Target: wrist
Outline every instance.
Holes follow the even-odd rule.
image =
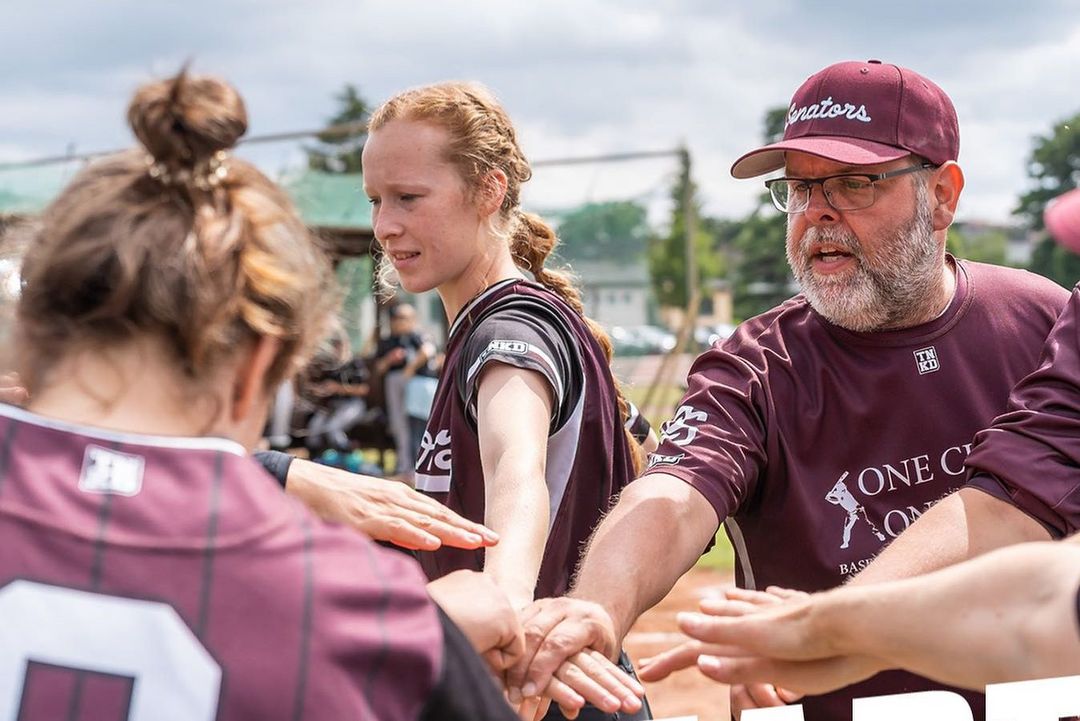
[[[602,649],[610,655],[616,653],[636,620],[636,616],[624,603],[620,603],[615,599],[607,599],[601,594],[590,593],[587,588],[575,588],[569,593],[568,597],[589,603],[594,607],[597,622],[609,631],[612,636],[611,640],[614,644],[614,649]]]
[[[858,642],[864,633],[858,629],[859,607],[863,605],[862,593],[849,588],[842,590],[833,590],[811,597],[808,616],[809,637],[825,640],[830,652],[835,655],[843,655],[851,653],[858,647]]]

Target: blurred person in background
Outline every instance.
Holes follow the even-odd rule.
[[[378,340],[373,360],[373,366],[376,373],[382,379],[388,426],[396,444],[396,464],[395,475],[411,484],[416,458],[405,400],[406,388],[412,378],[434,358],[436,351],[434,344],[417,331],[416,309],[409,303],[397,303],[389,308],[390,334]]]

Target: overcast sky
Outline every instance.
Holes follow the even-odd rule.
[[[494,89],[518,124],[527,154],[534,159],[673,148],[683,141],[690,147],[707,212],[733,218],[750,210],[760,181],[733,181],[727,174],[732,160],[758,143],[766,109],[787,103],[793,90],[810,74],[836,60],[878,58],[913,68],[939,83],[954,100],[961,121],[961,163],[969,180],[961,204],[961,219],[1006,220],[1026,182],[1025,162],[1034,135],[1046,133],[1054,122],[1080,112],[1080,3],[1070,0],[831,2],[691,0],[664,2],[636,0],[448,0],[373,2],[353,0],[310,0],[304,3],[256,0],[100,0],[96,2],[8,0],[0,30],[0,161],[121,147],[131,143],[122,115],[133,88],[147,78],[173,72],[189,57],[197,71],[219,73],[237,85],[248,103],[252,135],[318,127],[335,111],[333,95],[351,81],[374,103],[405,87],[445,79],[477,79]],[[534,207],[551,208],[604,199],[665,197],[675,161],[656,160],[629,164],[537,170],[525,200]],[[260,151],[259,159],[272,174],[298,157],[296,146]]]

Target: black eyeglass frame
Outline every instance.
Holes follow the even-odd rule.
[[[875,183],[922,170],[935,169],[941,166],[930,163],[921,163],[890,171],[876,174],[842,173],[815,179],[791,177],[782,177],[770,179],[764,182],[774,206],[781,212],[788,214],[795,214],[804,212],[809,205],[813,185],[821,185],[824,197],[829,206],[839,211],[861,210],[873,206],[877,196]],[[824,183],[837,178],[857,178],[867,181],[874,193],[870,202],[866,205],[853,208],[837,208],[825,190]],[[797,209],[782,208],[773,190],[773,185],[783,182],[788,184],[791,180],[808,185],[805,205]]]

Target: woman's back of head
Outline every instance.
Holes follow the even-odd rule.
[[[49,373],[67,353],[101,350],[149,336],[164,345],[183,374],[197,384],[246,341],[271,336],[281,347],[267,373],[267,384],[279,382],[306,361],[321,336],[336,301],[329,260],[302,222],[288,197],[252,165],[228,153],[248,127],[246,109],[235,88],[215,78],[184,73],[141,86],[128,107],[128,121],[142,147],[92,163],[81,171],[44,212],[32,230],[21,271],[22,287],[16,311],[15,334],[19,369],[32,394],[49,381]]]

